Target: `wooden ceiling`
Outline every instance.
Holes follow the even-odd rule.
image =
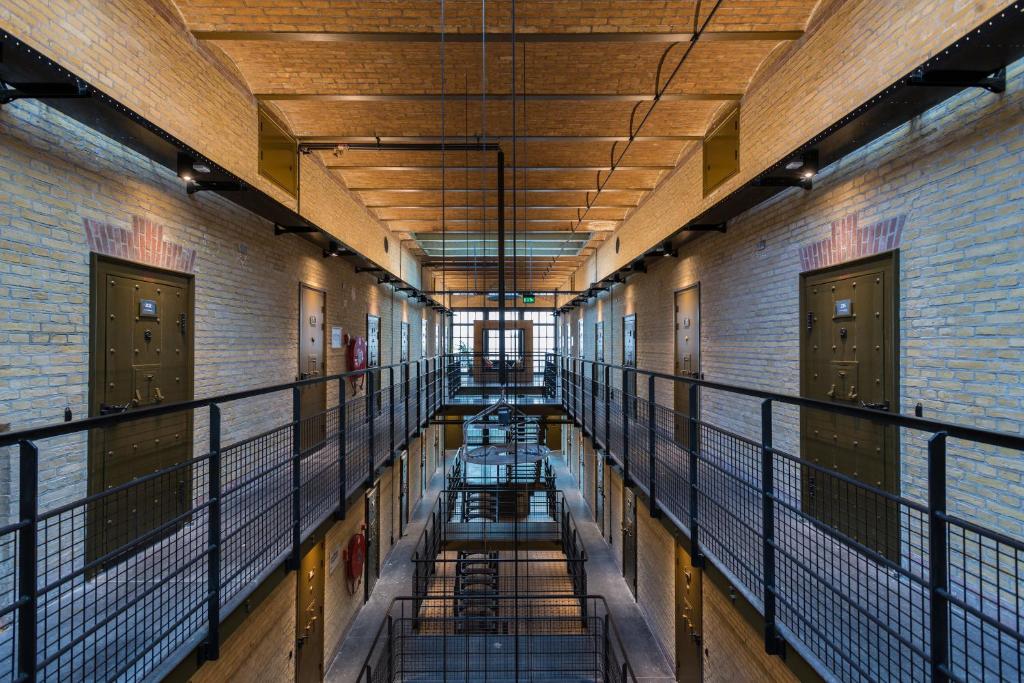
[[[195,37],[222,50],[255,95],[286,122],[298,139],[334,148],[315,152],[369,210],[415,248],[414,234],[442,232],[458,257],[423,257],[433,266],[445,265],[445,286],[450,289],[495,287],[497,263],[493,255],[466,257],[467,234],[497,229],[495,153],[356,150],[345,144],[368,141],[472,143],[481,140],[500,143],[505,154],[506,230],[589,233],[588,247],[567,249],[564,256],[517,254],[515,268],[508,257],[509,278],[516,277],[519,290],[558,287],[700,141],[715,120],[742,97],[758,68],[779,45],[800,36],[819,0],[722,0],[646,2],[631,0],[516,0],[514,37],[511,0],[444,0],[431,0],[175,0]]]

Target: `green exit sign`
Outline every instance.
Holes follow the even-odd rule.
[[[522,302],[525,304],[535,304],[535,296],[532,294],[522,294]]]

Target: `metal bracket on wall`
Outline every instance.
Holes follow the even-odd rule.
[[[286,234],[307,233],[317,232],[317,228],[307,225],[285,226],[274,223],[274,235],[277,236]]]
[[[766,187],[800,187],[806,190],[812,189],[813,184],[811,179],[801,177],[797,178],[791,177],[767,176],[754,179],[751,184],[755,186]]]
[[[187,194],[191,195],[199,192],[208,191],[220,192],[231,191],[241,191],[245,189],[244,183],[237,181],[189,181],[186,185]]]
[[[907,81],[907,85],[916,86],[943,87],[978,87],[993,93],[1003,93],[1006,88],[1006,69],[1002,68],[995,72],[987,72],[964,70],[945,70],[939,69],[927,70],[923,68],[919,68],[910,75]]]
[[[683,229],[684,231],[703,232],[714,232],[725,233],[728,225],[725,222],[713,224],[697,223],[687,224]]]
[[[4,105],[20,99],[53,99],[86,98],[91,97],[91,91],[85,83],[78,81],[71,83],[11,83],[0,79],[0,105]]]

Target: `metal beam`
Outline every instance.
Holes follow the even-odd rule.
[[[443,40],[447,43],[481,43],[485,38],[488,43],[622,43],[677,43],[693,41],[694,33],[656,32],[518,33],[500,32],[475,33],[395,32],[276,31],[192,31],[193,36],[199,40],[216,41],[244,41],[363,43],[439,43]],[[701,41],[783,41],[799,39],[803,31],[719,31],[702,33]]]
[[[343,149],[347,146],[356,145],[366,145],[365,149],[372,149],[375,144],[391,146],[410,143],[415,144],[444,144],[448,150],[467,149],[472,152],[476,146],[503,140],[526,142],[625,142],[631,140],[638,142],[672,142],[703,141],[704,135],[673,135],[637,136],[631,137],[627,135],[611,136],[579,135],[506,135],[502,134],[470,139],[474,141],[467,143],[455,143],[453,138],[444,138],[436,136],[382,136],[378,138],[373,136],[306,136],[298,138],[299,148],[305,151]]]
[[[528,100],[535,101],[606,102],[614,102],[687,101],[737,101],[742,99],[742,93],[664,93],[659,96],[653,94],[607,93],[544,93],[528,94],[492,93],[448,94],[430,93],[363,94],[318,93],[261,93],[254,96],[263,101],[368,102],[418,102],[467,101],[474,103],[484,100],[499,102]]]

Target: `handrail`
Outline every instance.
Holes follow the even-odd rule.
[[[866,408],[832,403],[815,399],[724,383],[597,361],[562,356],[562,361],[577,362],[631,373],[641,376],[680,382],[707,389],[723,391],[800,407],[816,409],[931,433],[945,432],[950,438],[960,438],[999,447],[1024,450],[1024,436],[1020,436],[952,423]]]
[[[970,679],[971,667],[1015,671],[1024,652],[1024,588],[1016,570],[1024,561],[1024,541],[948,513],[947,439],[956,436],[969,444],[1024,450],[1024,438],[963,426],[601,362],[562,357],[561,400],[565,411],[606,454],[621,465],[625,484],[648,492],[651,516],[665,515],[689,540],[694,567],[711,560],[764,617],[765,652],[781,655],[791,645],[826,677],[837,675],[838,666],[858,670],[860,653],[868,644],[847,643],[850,631],[881,630],[894,643],[892,652],[878,654],[880,676],[901,676],[911,668],[922,670],[938,681]],[[773,445],[773,403],[820,410],[920,432],[927,437],[927,477],[918,483],[914,499],[888,490],[813,461],[812,454],[793,455]],[[746,438],[714,425],[700,413],[699,388],[760,398],[760,438]],[[657,400],[656,379],[683,383],[689,387],[689,411],[684,414]],[[646,398],[612,390],[610,369],[622,372],[624,386],[632,376],[648,377]],[[647,432],[646,445],[631,455],[629,431],[639,428]],[[675,423],[681,437],[656,419],[658,415]],[[835,632],[835,623],[858,622],[842,633]],[[975,635],[982,629],[996,629],[998,638]],[[910,620],[929,629],[906,632]],[[851,592],[847,586],[862,583],[869,587]],[[815,488],[824,484],[822,501],[818,502]],[[822,593],[809,602],[804,590]],[[819,603],[831,606],[824,612],[812,606]]]
[[[417,364],[417,361],[407,361],[383,366],[374,366],[363,369],[304,379],[286,383],[271,385],[198,399],[158,405],[120,413],[83,418],[68,422],[62,422],[0,434],[0,447],[10,446],[22,441],[30,441],[61,436],[91,429],[108,427],[114,424],[159,416],[179,411],[203,408],[215,404],[230,402],[326,382],[348,379],[384,370]],[[444,357],[438,354],[425,360],[432,360]]]
[[[115,677],[132,670],[139,676],[162,675],[198,646],[200,662],[219,657],[221,618],[283,562],[289,568],[298,568],[303,542],[328,518],[343,519],[351,496],[424,428],[442,406],[439,400],[444,379],[439,355],[433,357],[323,376],[4,434],[0,446],[19,445],[18,522],[0,528],[0,543],[13,553],[0,570],[17,584],[0,604],[0,615],[13,615],[17,646],[6,658],[0,676],[22,681]],[[39,499],[40,440],[208,406],[209,448],[202,447],[191,432],[185,438],[200,453],[89,495],[69,495],[41,506]],[[281,413],[271,429],[258,413],[233,443],[222,443],[222,404],[282,392]],[[305,415],[300,388],[337,381],[337,403]],[[154,632],[129,644],[121,641],[125,621],[152,612],[164,615]],[[77,591],[92,610],[86,627],[68,618],[49,619],[55,608]],[[349,377],[369,376],[367,393],[347,393]],[[129,590],[106,577],[111,572],[140,575]],[[81,657],[82,647],[121,648],[105,657]],[[174,580],[193,571],[205,576],[192,587]],[[375,374],[387,370],[392,385],[376,388]],[[41,627],[52,633],[49,639],[36,638]],[[290,417],[284,415],[284,403],[291,401]],[[114,590],[120,591],[115,604],[108,600]],[[58,442],[52,449],[59,454],[66,446]],[[94,524],[97,534],[84,533]],[[417,382],[412,389],[413,363]]]

